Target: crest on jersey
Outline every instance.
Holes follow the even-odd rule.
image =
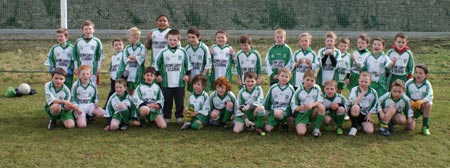
[[[179,54],[178,59],[178,60],[182,60],[182,58]]]
[[[251,63],[254,64],[256,63],[256,60],[252,60]]]
[[[96,48],[93,46],[91,46],[91,50],[94,50]]]
[[[166,61],[169,61],[170,59],[170,57],[165,57]]]

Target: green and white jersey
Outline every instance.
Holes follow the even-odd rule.
[[[277,83],[271,86],[268,91],[265,99],[264,106],[266,110],[270,110],[271,114],[275,110],[281,110],[285,112],[287,112],[286,111],[290,113],[291,108],[290,107],[291,100],[293,96],[295,91],[292,85],[289,84],[284,86],[281,86]]]
[[[68,87],[64,85],[62,85],[62,87],[57,90],[52,82],[52,81],[48,82],[47,82],[44,87],[45,87],[46,103],[49,107],[53,102],[55,100],[65,100],[70,101],[70,95],[71,97],[70,91]]]
[[[333,97],[327,97],[325,93],[324,95],[323,104],[327,110],[331,109],[331,105],[334,103],[341,104],[344,106],[346,112],[348,109],[348,105],[345,97],[342,95],[338,93],[335,93]]]
[[[306,105],[319,101],[319,102],[323,102],[324,101],[323,99],[321,90],[319,85],[315,84],[309,89],[311,90],[307,90],[303,87],[300,88],[296,90],[292,99],[291,98],[290,106],[293,114],[296,108],[302,105]],[[308,111],[309,110],[303,110],[305,111],[301,111],[301,113]]]
[[[189,57],[190,62],[192,66],[191,74],[190,77],[192,78],[197,75],[202,73],[205,69],[211,69],[212,65],[211,55],[209,49],[207,45],[200,41],[198,45],[198,47],[193,47],[192,45],[188,44],[185,49],[186,49],[186,52]]]
[[[409,50],[407,50],[402,53],[398,53],[395,49],[391,48],[387,53],[387,55],[392,61],[395,57],[397,59],[390,72],[395,75],[402,76],[415,73],[414,72],[414,61],[412,52]]]
[[[283,68],[288,67],[292,58],[292,51],[290,47],[286,44],[279,46],[275,44],[268,50],[268,51],[265,58],[266,66],[266,71],[267,73],[270,77],[271,82],[273,82],[273,76],[277,74],[279,68]]]
[[[214,109],[221,110],[226,108],[226,103],[228,102],[232,102],[234,106],[232,111],[235,112],[237,108],[236,99],[235,95],[230,91],[227,91],[224,96],[220,96],[216,91],[213,91],[210,95],[210,107],[212,111]]]
[[[303,81],[303,76],[306,71],[311,70],[317,71],[319,67],[319,61],[316,53],[309,48],[307,50],[303,50],[301,47],[300,49],[296,51],[293,55],[292,59],[292,65],[293,76],[291,82],[295,87],[299,87],[302,85]],[[303,61],[298,67],[294,67],[293,65],[297,63],[298,59],[299,60],[302,59]],[[305,63],[306,59],[310,60],[312,64],[312,67]]]
[[[156,64],[156,71],[159,71],[163,79],[161,87],[167,87],[171,88],[178,87],[185,87],[185,82],[183,81],[183,77],[186,73],[188,71],[192,69],[189,59],[185,50],[181,47],[177,47],[175,48],[167,48],[161,51],[158,57]]]
[[[116,113],[121,112],[121,111],[118,106],[120,102],[121,103],[125,104],[132,114],[132,117],[137,117],[136,109],[132,98],[128,93],[129,92],[125,92],[124,95],[121,96],[116,93],[113,93],[110,97],[107,103],[106,109],[105,110],[104,117],[111,117]]]
[[[201,91],[203,92],[198,95],[193,92],[192,91],[188,99],[188,101],[189,105],[193,105],[194,107],[194,111],[199,113],[204,116],[208,116],[210,111],[211,111],[210,105],[209,98],[208,94],[204,91]]]
[[[356,65],[356,61],[351,58],[350,60],[351,68],[351,72],[356,74],[360,74],[361,71],[364,65],[364,63],[366,59],[370,54],[371,53],[367,50],[369,49],[363,49],[365,50],[357,51],[357,50],[352,52],[352,55],[355,55],[355,58],[359,65]]]
[[[171,29],[172,28],[168,28],[164,30],[160,30],[156,28],[151,30],[152,31],[152,35],[151,54],[151,66],[156,68],[156,62],[158,55],[159,57],[159,52],[166,48],[168,43],[167,42],[166,35]]]
[[[223,46],[218,46],[220,45],[215,44],[210,49],[212,61],[212,73],[213,81],[220,77],[225,76],[228,78],[229,82],[231,82],[231,77],[232,75],[231,70],[233,62],[233,48],[227,44]]]
[[[338,77],[338,82],[343,83],[344,83],[346,79],[346,75],[351,73],[351,65],[350,60],[351,62],[351,58],[349,54],[350,53],[343,53],[341,56],[341,58],[337,60],[337,62],[336,69],[337,67],[336,73],[338,74],[334,74]]]
[[[109,71],[110,73],[111,79],[116,80],[121,77],[125,68],[125,64],[123,60],[124,56],[124,52],[122,51],[121,51],[113,54],[111,58],[111,62],[109,67]]]
[[[72,91],[71,96],[72,94],[71,102],[76,105],[83,104],[98,103],[99,98],[98,93],[97,87],[94,82],[93,83],[90,79],[89,82],[85,85],[84,86],[79,78],[73,85],[71,91]]]
[[[378,111],[378,106],[377,102],[378,100],[378,96],[377,91],[372,88],[370,86],[368,91],[364,96],[362,100],[361,100],[359,104],[360,108],[360,113],[364,115],[366,115],[370,112],[371,113],[377,113]],[[351,89],[349,97],[348,99],[349,101],[349,107],[353,106],[354,104],[355,99],[361,94],[361,91],[359,87],[358,86]]]
[[[145,102],[152,103],[156,103],[160,105],[162,107],[159,109],[162,109],[164,104],[164,97],[161,88],[157,85],[159,84],[154,83],[150,84],[142,83],[138,85],[134,92],[133,97],[134,103],[136,107],[140,107],[141,104]]]
[[[406,89],[406,95],[411,99],[415,101],[420,100],[424,100],[428,102],[431,106],[433,103],[433,91],[431,83],[427,80],[425,79],[423,83],[421,85],[417,84],[416,80],[413,78],[414,79],[410,79],[405,83]]]
[[[408,117],[413,117],[414,114],[411,108],[410,102],[409,98],[405,95],[403,94],[398,100],[394,100],[390,92],[388,92],[379,98],[378,103],[380,107],[380,110],[387,108],[394,108],[398,111],[396,112],[402,112]]]
[[[386,79],[386,74],[388,69],[390,69],[391,61],[383,52],[378,55],[373,54],[372,52],[371,55],[367,57],[362,71],[368,71],[371,75],[371,81],[374,82],[378,83],[383,86],[385,85]]]
[[[45,62],[45,65],[56,68],[61,68],[65,70],[67,73],[69,68],[73,70],[74,66],[73,57],[73,45],[72,45],[68,42],[67,41],[65,46],[63,46],[59,44],[53,45],[48,54],[47,59]]]
[[[129,82],[141,82],[143,77],[144,67],[145,69],[146,50],[145,46],[140,42],[137,42],[135,47],[130,44],[125,47],[124,52],[124,56],[123,60],[126,66],[124,71],[128,71],[128,75],[127,80]],[[129,56],[135,56],[136,58],[136,62],[129,62]]]
[[[238,74],[241,79],[241,81],[244,81],[244,74],[247,72],[254,72],[259,76],[260,76],[262,67],[261,58],[259,52],[252,48],[251,48],[249,53],[248,54],[241,50],[236,54],[236,69]]]
[[[103,49],[101,41],[97,38],[92,36],[90,40],[86,41],[83,36],[75,41],[74,46],[74,53],[75,69],[82,65],[87,65],[91,67],[92,67],[92,73],[95,74],[99,69],[100,71],[101,64],[101,60],[105,58],[104,57]]]
[[[329,80],[334,80],[338,78],[335,75],[337,69],[337,62],[340,61],[341,57],[341,53],[339,49],[335,48],[334,49],[333,56],[336,62],[336,64],[334,65],[331,57],[329,57],[325,60],[323,59],[325,56],[325,52],[330,49],[328,49],[326,47],[322,48],[318,51],[318,56],[320,68],[317,79],[317,84],[323,86],[325,82]]]
[[[252,90],[248,90],[246,86],[244,85],[243,84],[238,94],[237,103],[238,101],[238,106],[243,105],[259,106],[264,105],[264,96],[262,88],[258,85],[255,85],[253,89]],[[236,112],[236,116],[240,116],[244,115],[244,113],[238,109]]]

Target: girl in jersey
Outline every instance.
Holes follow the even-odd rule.
[[[150,31],[147,35],[147,37],[145,43],[147,50],[151,50],[150,59],[151,59],[150,64],[150,66],[155,67],[155,61],[157,58],[159,52],[167,46],[167,41],[165,35],[166,37],[167,32],[171,30],[171,28],[169,28],[170,24],[168,16],[164,15],[159,15],[156,20],[156,26],[158,27]]]

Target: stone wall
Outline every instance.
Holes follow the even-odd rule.
[[[294,30],[311,30],[324,31],[328,30],[343,31],[405,31],[428,32],[448,32],[450,28],[450,0],[431,0],[427,1],[413,0],[379,0],[375,1],[345,0],[336,1],[326,0],[304,1],[282,0],[275,1],[269,0],[165,0],[158,1],[136,0],[120,1],[116,0],[68,0],[68,23],[70,29],[79,29],[83,20],[90,19],[94,21],[97,29],[125,29],[133,26],[137,26],[142,29],[151,29],[156,27],[154,21],[159,14],[169,15],[172,27],[184,29],[193,24],[203,29],[215,30],[222,28],[233,30],[269,30],[281,27]],[[0,29],[56,29],[59,25],[59,0],[0,0],[0,8],[2,12],[0,16]]]

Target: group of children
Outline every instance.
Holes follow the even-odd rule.
[[[45,85],[47,101],[45,110],[51,118],[48,129],[54,129],[57,120],[61,120],[66,128],[79,127],[83,129],[94,116],[105,117],[107,122],[106,130],[128,129],[130,120],[132,125],[147,128],[150,122],[155,122],[159,128],[166,128],[172,118],[172,108],[175,100],[175,117],[182,130],[189,129],[196,130],[208,125],[217,125],[221,131],[230,126],[235,133],[239,133],[247,129],[256,131],[258,135],[264,135],[279,126],[287,132],[290,123],[294,123],[297,135],[306,135],[309,124],[314,124],[312,134],[316,137],[321,135],[321,127],[331,131],[331,121],[336,121],[336,133],[340,135],[344,133],[342,126],[346,115],[350,116],[351,124],[349,135],[355,136],[360,127],[367,133],[374,133],[372,114],[377,115],[382,135],[389,136],[395,129],[395,123],[405,125],[407,129],[415,129],[415,119],[423,115],[422,131],[426,135],[430,134],[428,127],[433,95],[431,84],[427,79],[428,68],[422,64],[414,66],[412,54],[407,45],[407,36],[402,33],[396,35],[394,41],[395,45],[385,54],[384,40],[376,37],[372,42],[373,51],[369,51],[370,38],[365,34],[360,34],[357,41],[357,50],[349,54],[350,41],[346,38],[339,39],[336,49],[337,36],[332,32],[327,32],[324,39],[325,46],[316,53],[311,49],[312,38],[309,33],[302,33],[299,37],[299,49],[294,53],[286,43],[286,31],[277,28],[274,35],[275,44],[268,50],[265,58],[266,70],[269,77],[270,87],[265,97],[261,86],[262,64],[260,53],[252,47],[252,40],[247,34],[240,37],[241,50],[236,53],[232,47],[227,44],[228,36],[226,31],[220,30],[215,34],[216,44],[210,48],[201,41],[199,29],[192,27],[187,30],[188,45],[184,48],[180,46],[181,33],[177,30],[170,29],[168,17],[163,14],[156,19],[157,29],[152,30],[147,36],[144,45],[140,41],[141,31],[135,27],[129,29],[126,34],[129,43],[125,48],[121,39],[113,39],[112,44],[115,51],[110,64],[111,88],[106,105],[102,109],[98,104],[98,92],[95,82],[104,56],[100,40],[92,36],[94,25],[88,20],[82,25],[83,35],[73,46],[68,42],[67,29],[57,29],[57,38],[58,44],[51,48],[47,62],[53,79]],[[238,74],[239,91],[236,97],[231,90],[232,70]],[[150,67],[145,67],[147,49],[151,50]],[[186,108],[184,108],[185,87],[190,93]],[[347,100],[341,93],[347,87],[350,92]],[[73,74],[77,75],[78,80],[72,85]]]

